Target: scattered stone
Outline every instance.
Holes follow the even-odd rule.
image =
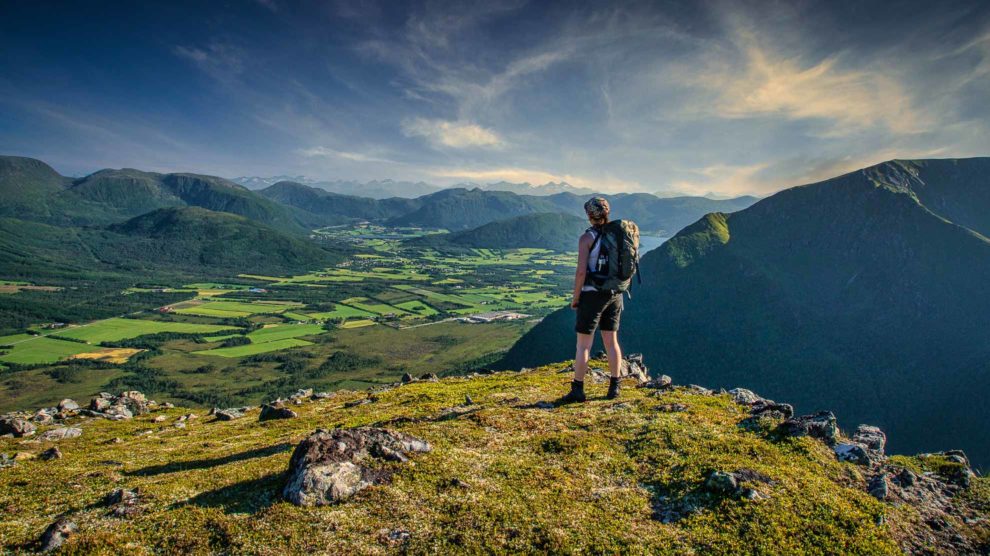
[[[850,462],[862,465],[869,465],[872,463],[868,447],[864,444],[857,442],[845,442],[836,444],[833,449],[839,461]]]
[[[15,437],[22,437],[29,436],[35,433],[37,429],[36,425],[24,419],[15,417],[0,418],[0,435],[7,434],[11,434]]]
[[[39,410],[36,414],[32,416],[31,420],[36,424],[41,425],[48,425],[54,423],[54,417],[49,413],[44,410]]]
[[[698,393],[704,395],[712,395],[713,391],[712,390],[699,385],[693,384],[689,384],[686,388],[693,390]]]
[[[666,413],[681,412],[685,411],[689,408],[685,404],[679,403],[673,403],[669,404],[664,404],[659,407],[659,411]]]
[[[648,388],[662,390],[668,389],[672,387],[672,378],[666,375],[660,375],[660,376],[639,384],[638,387],[643,388]]]
[[[345,408],[350,408],[365,404],[372,403],[372,400],[368,397],[346,402],[344,405]]]
[[[217,420],[222,421],[231,421],[237,419],[242,418],[246,415],[240,408],[228,408],[230,409],[216,410],[214,414]]]
[[[729,394],[732,395],[734,401],[739,404],[751,406],[752,405],[765,400],[761,397],[747,389],[741,388],[735,388],[728,391]]]
[[[327,399],[333,397],[333,394],[326,392],[318,392],[313,394],[313,398],[316,399]]]
[[[869,449],[883,454],[886,442],[886,435],[880,428],[873,426],[861,424],[857,428],[855,433],[852,438],[855,441],[865,445]]]
[[[181,422],[176,422],[174,425],[175,428],[181,428],[179,429],[186,428],[187,424],[184,422],[179,421]]]
[[[771,400],[762,399],[751,405],[750,415],[760,418],[783,419],[790,419],[794,413],[793,407],[789,404],[781,403],[777,403]]]
[[[422,375],[421,375],[419,379],[425,381],[435,382],[439,380],[439,378],[435,373],[429,372],[431,373],[426,373]]]
[[[78,437],[83,433],[82,429],[73,427],[60,427],[45,432],[38,437],[38,440],[43,441],[59,441]]]
[[[44,532],[39,541],[39,548],[41,552],[46,552],[54,550],[58,548],[70,537],[78,531],[78,525],[64,516],[51,524]]]
[[[873,477],[868,484],[867,490],[870,495],[879,500],[883,501],[887,499],[890,489],[890,484],[884,472]]]
[[[16,452],[13,459],[16,461],[23,461],[35,459],[38,457],[34,454],[29,452]]]
[[[156,423],[160,423],[165,421],[167,420],[167,416],[163,415],[158,415],[151,420]]]
[[[711,492],[729,495],[735,494],[738,488],[738,483],[734,475],[730,473],[716,470],[709,475],[704,484],[705,488]]]
[[[405,461],[409,453],[430,451],[430,445],[421,439],[384,429],[363,427],[351,429],[318,430],[298,445],[293,454],[289,466],[289,477],[283,490],[283,495],[288,501],[301,506],[321,506],[339,502],[370,486],[388,481],[391,474],[388,470],[372,468],[364,464],[373,458],[396,461]]]
[[[122,420],[131,419],[134,414],[126,405],[111,405],[103,410],[103,416],[112,420]]]
[[[312,387],[307,389],[298,389],[290,398],[302,399],[303,398],[311,398],[313,395],[313,391]]]
[[[895,477],[895,481],[903,488],[909,488],[915,485],[918,481],[918,477],[915,473],[904,467]]]
[[[74,411],[80,409],[78,403],[71,399],[66,398],[60,401],[57,407],[59,411]]]
[[[411,537],[411,533],[404,530],[399,529],[388,532],[388,540],[392,542],[402,542],[407,540]]]
[[[636,379],[639,384],[645,383],[650,380],[647,368],[643,360],[643,354],[631,354],[625,357],[622,367],[622,374]]]
[[[141,510],[140,506],[141,498],[137,490],[133,490],[121,488],[117,488],[110,493],[105,497],[105,503],[110,509],[109,515],[120,518],[127,518],[138,514]]]
[[[791,436],[808,436],[819,439],[831,446],[837,442],[838,429],[835,415],[829,411],[822,411],[814,414],[790,418],[783,422],[779,427],[782,433]]]
[[[62,458],[62,454],[57,446],[54,446],[42,452],[39,456],[40,459],[45,461]]]
[[[14,459],[9,456],[5,453],[0,454],[0,469],[11,467],[15,465]]]
[[[262,405],[259,417],[259,421],[265,421],[277,419],[286,419],[298,417],[298,414],[294,411],[279,404],[270,405],[269,403]]]
[[[198,419],[198,415],[194,413],[190,413],[182,416],[185,420],[191,420]]]
[[[414,381],[415,380],[413,376],[409,373],[407,372],[402,375],[401,380],[402,383],[409,383]]]
[[[470,395],[471,394],[466,394],[465,396],[465,400],[464,405],[474,405],[475,402],[473,400]]]

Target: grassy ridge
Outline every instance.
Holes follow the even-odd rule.
[[[255,413],[235,422],[213,422],[202,415],[180,430],[171,425],[188,409],[164,410],[165,422],[152,424],[150,415],[130,422],[86,421],[83,437],[60,443],[64,458],[50,462],[27,460],[0,474],[0,506],[17,512],[18,519],[0,520],[3,549],[15,551],[39,536],[56,514],[69,514],[81,527],[66,547],[70,552],[295,553],[460,553],[501,552],[705,554],[765,553],[808,554],[836,551],[853,554],[901,554],[898,543],[904,530],[921,525],[912,506],[880,503],[865,493],[860,467],[838,462],[826,445],[809,438],[776,439],[762,429],[751,432],[737,425],[748,413],[725,396],[705,396],[682,388],[655,398],[643,390],[626,391],[620,401],[601,400],[605,386],[590,385],[591,402],[547,411],[530,405],[560,394],[569,378],[556,365],[528,373],[417,383],[374,395],[372,403],[352,406],[367,393],[342,393],[329,400],[296,406],[300,418],[258,424]],[[429,440],[434,449],[405,465],[394,465],[394,479],[333,507],[299,508],[279,499],[292,446],[318,427],[352,427],[365,425],[385,426]],[[773,482],[757,486],[766,499],[743,500],[713,496],[700,498],[701,511],[671,523],[660,523],[653,514],[660,495],[676,499],[698,488],[710,470],[742,468],[764,473]],[[143,512],[127,520],[107,517],[102,497],[117,487],[139,489]],[[976,479],[966,502],[987,505],[990,495],[986,479]],[[986,522],[957,526],[970,538],[988,540]],[[0,439],[0,451],[44,449],[18,440]],[[925,459],[903,458],[902,463],[925,470]],[[469,394],[477,404],[449,414]],[[663,406],[683,403],[684,412],[664,412]]]

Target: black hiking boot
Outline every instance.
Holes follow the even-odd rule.
[[[584,381],[572,381],[571,386],[571,391],[566,395],[558,399],[556,403],[559,405],[573,403],[578,403],[586,401],[586,396],[584,390]]]
[[[606,397],[608,399],[615,399],[619,397],[620,391],[620,378],[616,377],[610,377],[609,382],[609,388]]]

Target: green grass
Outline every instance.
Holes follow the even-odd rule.
[[[224,317],[229,316],[246,316],[267,313],[279,313],[302,306],[300,304],[291,302],[283,303],[263,301],[253,302],[223,301],[210,301],[199,305],[180,308],[174,312],[181,314],[187,314]]]
[[[397,304],[394,306],[405,311],[417,314],[421,316],[429,316],[438,314],[438,311],[421,301],[416,300]]]
[[[263,328],[250,332],[247,336],[254,344],[276,341],[304,336],[308,336],[320,334],[325,332],[321,325],[315,324],[282,324]]]
[[[207,333],[231,329],[227,326],[133,319],[111,318],[76,327],[66,329],[58,331],[56,335],[92,343],[109,342],[132,338],[143,335],[166,332],[187,333]]]
[[[245,344],[246,345],[208,350],[195,351],[194,354],[232,358],[241,357],[291,348],[311,345],[311,342],[309,342],[295,338],[288,338],[260,343]]]
[[[46,337],[30,337],[32,338],[15,344],[13,348],[7,354],[0,356],[0,361],[21,364],[28,364],[51,363],[75,354],[95,351],[94,346],[75,342],[59,340]]]
[[[17,552],[36,539],[56,515],[68,514],[80,527],[63,548],[68,553],[233,553],[449,554],[453,553],[658,554],[824,554],[902,554],[894,533],[914,526],[916,511],[908,505],[881,504],[865,493],[865,478],[856,465],[838,462],[829,448],[809,438],[772,439],[737,426],[747,413],[725,396],[705,396],[681,389],[656,397],[629,387],[618,402],[603,400],[605,385],[589,384],[590,402],[547,411],[529,408],[535,402],[554,398],[566,389],[569,378],[557,365],[529,372],[411,384],[375,394],[373,403],[348,407],[348,402],[368,398],[365,392],[342,392],[335,398],[296,406],[297,419],[258,423],[256,410],[237,422],[213,422],[202,413],[182,430],[171,426],[188,408],[158,412],[167,421],[153,424],[149,415],[128,421],[87,420],[82,437],[58,443],[64,457],[54,461],[26,460],[0,473],[0,507],[16,511],[17,519],[0,520],[1,551]],[[389,482],[366,490],[337,506],[299,508],[280,499],[292,447],[318,428],[382,425],[430,441],[433,451],[414,456],[409,464],[385,464],[394,474]],[[768,497],[755,501],[701,494],[699,513],[667,525],[653,518],[654,505],[660,492],[678,500],[697,490],[710,470],[748,468],[767,474],[774,483],[753,485]],[[143,511],[128,519],[110,518],[102,501],[113,488],[137,488],[144,498]],[[0,451],[37,453],[48,447],[0,438]],[[975,501],[954,497],[952,505],[987,504],[986,479],[980,478],[972,491]],[[467,394],[476,402],[465,415],[443,418],[445,409],[461,406]],[[961,524],[965,536],[986,532],[987,522]],[[686,405],[686,412],[666,413],[659,408],[672,402]],[[396,530],[409,534],[405,541],[389,540]]]
[[[374,321],[367,319],[360,319],[358,320],[350,320],[340,325],[340,328],[345,329],[349,329],[360,328],[374,325],[376,323]]]
[[[337,304],[333,311],[328,312],[312,313],[309,316],[316,319],[323,320],[327,320],[337,318],[347,319],[374,316],[374,313],[346,305],[341,304]]]

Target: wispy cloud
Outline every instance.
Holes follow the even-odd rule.
[[[203,72],[220,81],[227,81],[244,71],[246,55],[243,49],[227,42],[213,39],[204,46],[197,46],[175,45],[172,50],[176,56],[190,61]]]
[[[488,183],[503,181],[515,183],[545,184],[551,182],[564,182],[580,187],[590,188],[604,192],[633,191],[642,191],[643,187],[639,183],[620,180],[609,176],[596,178],[565,173],[561,174],[534,169],[507,167],[480,169],[446,167],[429,169],[427,173],[432,177],[436,178]]]
[[[371,155],[355,152],[337,150],[329,147],[321,146],[318,146],[300,150],[299,154],[305,157],[312,158],[318,158],[322,157],[337,158],[357,162],[366,162],[400,164],[395,161]]]
[[[448,147],[458,149],[477,147],[499,147],[503,145],[501,138],[493,131],[472,123],[419,118],[415,118],[402,121],[402,131],[408,137],[423,137],[436,147]]]

